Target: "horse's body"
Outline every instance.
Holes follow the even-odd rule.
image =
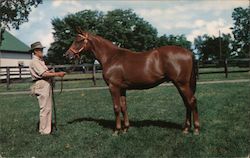
[[[166,46],[146,52],[142,53],[136,53],[130,52],[126,50],[119,50],[116,56],[114,56],[107,66],[103,66],[103,72],[104,78],[108,84],[111,83],[125,89],[145,89],[154,87],[163,82],[171,80],[172,81],[178,80],[185,81],[189,81],[191,76],[192,68],[188,65],[192,64],[192,55],[186,50],[182,48],[174,46]],[[182,65],[178,64],[182,62]]]
[[[103,71],[103,77],[109,88],[113,99],[114,109],[116,117],[116,129],[120,131],[121,127],[120,112],[122,112],[124,117],[124,127],[126,131],[129,126],[129,122],[126,103],[126,90],[131,89],[146,89],[154,87],[166,81],[172,81],[177,88],[184,101],[187,110],[184,131],[186,133],[188,132],[191,126],[191,112],[193,112],[194,120],[195,133],[199,133],[199,128],[198,113],[196,105],[196,99],[194,95],[196,84],[196,80],[193,56],[191,52],[183,48],[175,46],[165,46],[145,52],[133,52],[127,49],[117,47],[107,40],[101,37],[85,33],[80,33],[76,38],[67,53],[69,55],[75,54],[77,57],[81,51],[89,50],[93,52],[97,60],[101,63]]]

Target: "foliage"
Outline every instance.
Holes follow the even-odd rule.
[[[124,48],[131,49],[135,51],[146,51],[146,50],[154,48],[156,46],[157,36],[157,30],[150,24],[146,21],[141,18],[137,15],[131,10],[127,10],[115,9],[117,10],[109,11],[105,16],[103,22],[103,26],[102,30],[100,30],[101,35],[102,35],[106,38],[114,42],[119,46]]]
[[[43,0],[0,0],[0,10],[1,10],[0,14],[0,18],[1,38],[0,36],[1,40],[0,41],[3,41],[2,35],[3,31],[7,28],[10,29],[11,26],[16,29],[19,29],[19,27],[22,23],[27,22],[28,22],[28,18],[29,14],[31,11],[33,6],[36,7],[43,2],[41,1]],[[1,42],[0,43],[1,46]]]
[[[222,37],[209,36],[205,34],[206,35],[201,36],[198,36],[194,41],[194,45],[199,55],[202,62],[206,62],[209,60],[216,60],[221,59],[230,58],[233,56],[230,43],[231,43],[232,39],[230,34],[222,34]],[[221,48],[221,52],[220,54],[220,50]]]
[[[176,35],[171,35],[167,36],[165,33],[164,35],[158,38],[158,42],[157,45],[158,47],[166,45],[175,45],[183,47],[187,49],[192,50],[191,47],[191,45],[192,43],[186,39],[188,38],[185,37],[185,35],[180,35],[174,36]]]
[[[244,8],[241,7],[235,8],[232,14],[232,17],[234,21],[234,25],[231,29],[234,36],[233,48],[236,53],[237,51],[238,57],[244,58],[249,57],[250,57],[250,5],[249,7],[244,9]]]
[[[130,10],[126,10],[116,9],[117,10],[110,11],[105,14],[102,12],[86,10],[75,14],[71,14],[62,19],[53,19],[52,23],[56,32],[54,32],[55,41],[50,48],[48,56],[48,62],[58,64],[69,63],[62,55],[67,49],[75,36],[75,27],[78,26],[85,30],[101,36],[113,42],[119,46],[136,51],[143,51],[157,47],[167,45],[176,45],[184,47],[192,51],[190,40],[189,42],[184,35],[164,35],[160,37],[157,37],[157,31],[153,26]],[[232,16],[235,21],[233,29],[233,32],[235,40],[228,34],[224,34],[220,37],[208,36],[209,35],[198,36],[195,40],[194,45],[202,61],[206,62],[209,60],[213,60],[236,57],[247,57],[249,52],[250,35],[249,28],[249,9],[235,8]],[[93,56],[90,54],[86,54],[82,56],[82,62],[93,62]],[[67,34],[65,30],[71,30]]]
[[[103,13],[98,11],[85,10],[79,12],[75,14],[70,14],[68,15],[64,18],[62,20],[58,18],[53,19],[52,22],[53,28],[55,32],[53,32],[54,38],[55,41],[51,44],[51,46],[48,51],[47,57],[47,61],[48,63],[59,64],[64,64],[69,63],[69,60],[65,57],[62,55],[65,53],[72,43],[77,33],[76,29],[79,27],[84,30],[86,31],[90,31],[94,33],[98,33],[102,24],[102,21]],[[89,63],[93,63],[93,58],[89,52],[88,54],[84,54],[82,57],[83,61]]]
[[[61,55],[68,49],[76,34],[76,27],[81,27],[83,30],[88,31],[101,36],[115,43],[116,45],[136,51],[144,51],[149,49],[153,49],[157,44],[158,39],[157,36],[157,30],[151,25],[137,15],[131,10],[127,10],[115,9],[117,10],[110,11],[105,14],[102,12],[86,10],[79,12],[75,14],[71,14],[62,19],[56,18],[51,21],[55,31],[54,34],[55,42],[51,46],[48,53],[47,59],[48,63],[60,64],[64,64],[70,62]],[[92,63],[94,59],[90,54],[84,54],[82,57],[82,61],[85,63]]]

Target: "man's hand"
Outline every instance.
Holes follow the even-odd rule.
[[[66,73],[64,72],[57,72],[57,76],[60,77],[64,77]]]

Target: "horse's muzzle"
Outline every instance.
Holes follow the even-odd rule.
[[[71,60],[74,59],[74,54],[71,50],[67,50],[67,52],[63,54],[63,56]]]

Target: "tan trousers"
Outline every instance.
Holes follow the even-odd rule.
[[[49,82],[44,80],[38,80],[33,86],[32,90],[36,95],[39,103],[40,109],[40,121],[39,130],[40,134],[48,134],[51,132],[52,114],[52,91],[51,86]]]

